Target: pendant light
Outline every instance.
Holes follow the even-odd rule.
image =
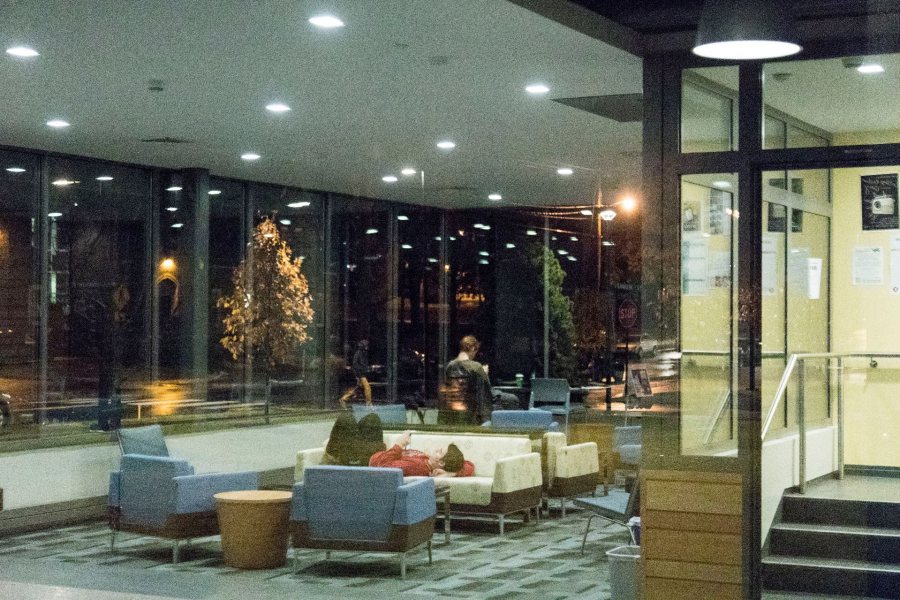
[[[698,26],[696,40],[693,53],[703,57],[728,60],[752,60],[771,59],[795,54],[801,51],[788,4],[775,0],[705,0]]]

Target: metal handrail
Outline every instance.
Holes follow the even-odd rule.
[[[844,479],[844,431],[843,364],[844,358],[867,358],[871,361],[875,358],[900,358],[900,353],[847,353],[825,352],[823,353],[797,353],[790,356],[762,428],[761,437],[765,440],[777,410],[785,394],[793,372],[797,369],[798,383],[797,413],[798,425],[798,464],[799,490],[801,494],[806,492],[806,428],[805,405],[805,360],[810,359],[837,359],[837,413],[838,479]]]

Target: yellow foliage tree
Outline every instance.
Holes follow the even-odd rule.
[[[268,415],[269,384],[270,374],[276,366],[290,362],[296,356],[298,348],[309,339],[308,328],[314,316],[307,279],[301,271],[302,257],[292,257],[292,250],[281,237],[273,220],[266,218],[254,229],[252,249],[252,275],[244,261],[235,269],[232,277],[233,289],[232,294],[217,299],[217,306],[225,312],[223,322],[225,334],[219,342],[237,360],[247,355],[264,369],[266,377],[266,411]]]

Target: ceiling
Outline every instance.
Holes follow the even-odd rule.
[[[575,3],[642,34],[656,34],[688,31],[696,29],[704,0],[645,0],[638,2],[631,0],[570,0]],[[790,11],[798,22],[822,19],[839,18],[887,13],[897,13],[898,7],[896,0],[794,0],[790,2],[776,2]]]
[[[33,148],[171,168],[204,167],[219,175],[447,207],[591,203],[600,185],[607,189],[639,185],[641,123],[621,122],[556,102],[552,98],[641,94],[641,59],[504,0],[329,0],[194,0],[190,2],[99,0],[0,0],[0,40],[4,45],[27,44],[42,54],[28,61],[0,55],[0,144]],[[306,22],[325,6],[347,24],[338,30],[319,30]],[[388,185],[380,179],[408,165],[424,171],[424,190],[419,175]],[[523,86],[540,81],[552,88],[547,96],[529,97]],[[263,106],[277,99],[293,107],[282,116],[268,113]],[[65,130],[52,130],[44,122],[59,117],[73,124]],[[458,144],[451,153],[437,150],[434,143],[447,137]],[[140,140],[169,137],[187,140],[184,144],[147,143]],[[255,164],[238,158],[250,150],[263,155]],[[573,167],[574,175],[562,178],[554,173],[559,166]],[[162,80],[164,91],[148,91],[149,80]],[[502,203],[487,203],[487,193],[502,193]]]

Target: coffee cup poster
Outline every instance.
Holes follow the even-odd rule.
[[[900,228],[900,211],[898,211],[898,174],[861,175],[862,230],[875,230],[896,229]]]

